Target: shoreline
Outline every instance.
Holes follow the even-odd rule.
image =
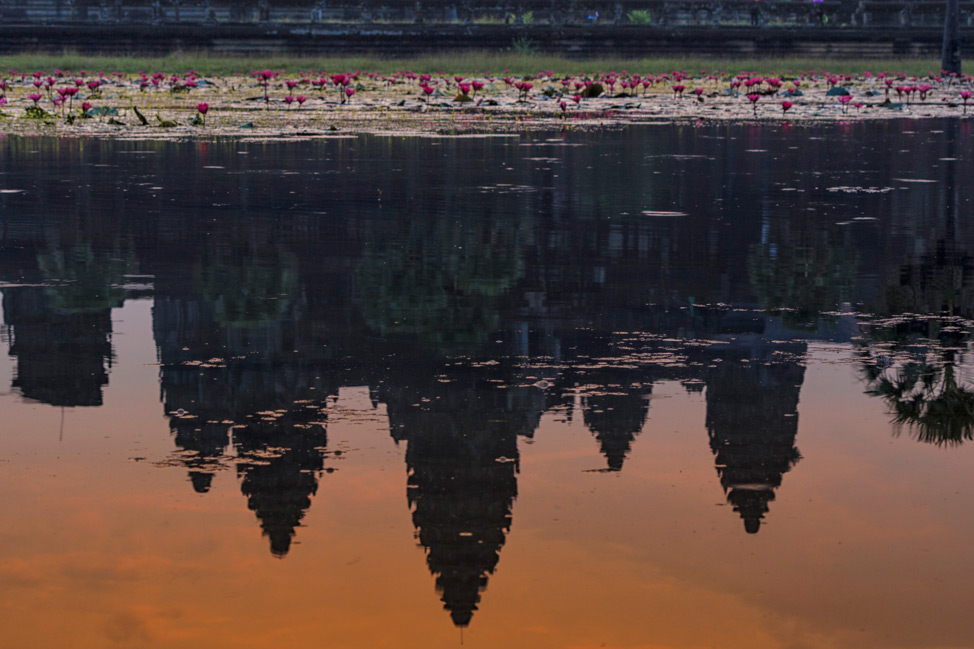
[[[972,77],[907,77],[903,75],[850,75],[808,74],[790,77],[691,75],[679,72],[645,76],[625,73],[561,76],[551,73],[510,77],[355,72],[329,75],[288,75],[268,70],[250,76],[134,75],[20,73],[7,79],[0,105],[0,134],[10,135],[144,139],[231,137],[247,139],[334,137],[363,134],[416,136],[503,135],[537,131],[617,129],[635,125],[740,122],[797,124],[950,118],[968,119],[965,103],[972,98]]]

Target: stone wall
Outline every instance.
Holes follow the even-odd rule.
[[[916,56],[940,58],[944,1],[841,0],[774,2],[767,0],[686,1],[652,0],[418,0],[390,3],[377,0],[25,0],[0,0],[0,52],[39,50],[115,53],[165,53],[177,50],[205,50],[220,53],[366,54],[405,55],[459,49],[540,51],[572,57],[680,55],[767,56],[819,56],[873,58]],[[961,1],[961,41],[974,44],[974,0]]]
[[[129,24],[323,24],[341,22],[363,23],[561,25],[745,26],[773,28],[817,25],[908,29],[939,26],[943,20],[944,0],[825,0],[817,3],[810,0],[773,1],[767,0],[411,0],[393,1],[367,0],[0,0],[0,18],[6,24],[51,24],[69,22]],[[961,24],[974,27],[974,0],[960,2]]]
[[[941,29],[885,30],[870,29],[716,27],[702,26],[652,27],[625,25],[600,26],[408,24],[364,25],[357,24],[283,25],[180,25],[170,24],[150,25],[81,23],[72,25],[12,25],[0,30],[0,53],[41,50],[115,54],[162,54],[181,50],[206,51],[225,54],[361,55],[404,56],[448,50],[511,50],[544,52],[573,58],[699,55],[735,57],[771,56],[854,58],[881,58],[924,57],[940,59]],[[961,36],[967,44],[974,42],[974,29],[964,29]]]

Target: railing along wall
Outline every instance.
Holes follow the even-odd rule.
[[[901,29],[937,27],[943,22],[944,2],[940,0],[897,1],[893,0],[782,0],[556,0],[418,0],[398,2],[367,0],[0,0],[0,19],[6,24],[49,24],[69,22],[143,24],[273,24],[365,23],[563,25],[642,25],[662,27],[673,26],[745,26],[765,28],[807,26]],[[960,25],[974,26],[974,0],[960,3]]]

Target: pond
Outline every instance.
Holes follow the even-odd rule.
[[[970,344],[974,323],[974,166],[970,121],[943,120],[810,124],[651,125],[593,133],[533,133],[507,137],[351,137],[283,142],[0,138],[0,347],[0,491],[6,495],[0,542],[0,624],[11,647],[617,647],[974,647],[974,622],[968,613],[974,542],[974,378]]]

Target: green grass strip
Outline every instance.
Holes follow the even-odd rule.
[[[457,74],[531,74],[550,69],[559,75],[580,74],[626,70],[631,73],[654,74],[684,69],[695,76],[703,70],[735,73],[745,71],[766,75],[774,73],[784,75],[812,70],[846,74],[860,74],[865,71],[876,73],[884,71],[921,75],[940,71],[940,62],[934,59],[907,59],[859,60],[812,58],[719,58],[685,57],[628,59],[614,58],[582,60],[533,53],[460,51],[408,58],[356,57],[303,57],[287,56],[235,57],[203,53],[181,52],[159,57],[136,56],[124,57],[88,55],[68,52],[59,54],[33,53],[0,56],[0,75],[10,70],[51,72],[55,69],[94,72],[164,72],[181,73],[192,69],[204,75],[246,74],[259,69],[283,70],[294,75],[305,71],[320,72],[368,71],[386,73],[405,71]]]

